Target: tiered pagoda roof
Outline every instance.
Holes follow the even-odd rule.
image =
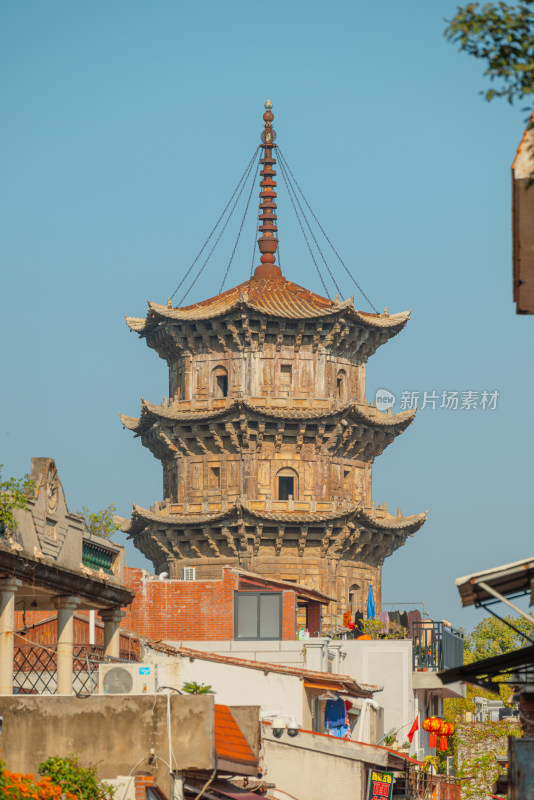
[[[399,332],[409,319],[410,311],[393,314],[378,314],[360,311],[355,308],[353,296],[341,302],[337,297],[333,300],[327,299],[284,278],[280,271],[266,277],[253,276],[247,281],[221,294],[189,306],[174,308],[152,302],[148,302],[149,310],[145,319],[126,316],[127,327],[136,332],[145,335],[162,322],[169,321],[179,322],[214,319],[237,311],[248,310],[282,319],[312,319],[340,314],[345,314],[360,325],[370,328],[391,329],[393,335]]]
[[[259,227],[261,262],[249,280],[206,300],[180,307],[149,302],[146,318],[125,317],[129,329],[139,334],[169,365],[169,399],[158,405],[142,399],[140,417],[121,415],[121,420],[164,465],[164,499],[150,510],[137,505],[123,529],[156,567],[178,574],[177,565],[202,565],[209,571],[215,563],[234,563],[273,577],[293,575],[303,584],[312,579],[325,590],[346,598],[350,586],[373,583],[379,595],[380,564],[425,523],[426,513],[407,516],[389,514],[385,506],[375,506],[371,499],[372,462],[413,420],[416,412],[384,413],[365,401],[365,364],[378,347],[403,329],[411,313],[381,314],[356,310],[353,296],[345,300],[325,298],[285,278],[276,262],[277,229],[273,115],[268,100],[262,142]]]

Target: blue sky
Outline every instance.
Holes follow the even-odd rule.
[[[510,166],[524,126],[524,112],[501,102],[486,103],[480,96],[483,67],[445,41],[442,29],[457,5],[446,0],[393,2],[225,2],[41,2],[3,3],[0,12],[0,80],[4,114],[1,153],[2,362],[0,457],[6,475],[23,475],[32,455],[55,457],[72,510],[116,504],[119,513],[129,517],[132,500],[146,507],[162,497],[161,466],[119,423],[118,412],[138,415],[141,396],[158,403],[167,391],[166,365],[125,326],[123,315],[145,316],[147,299],[163,303],[182,277],[227,201],[258,141],[265,98],[272,99],[279,144],[324,228],[374,304],[391,312],[414,308],[409,326],[371,359],[368,368],[368,400],[382,387],[400,397],[402,392],[499,391],[497,410],[421,410],[414,424],[375,462],[374,501],[410,514],[429,509],[429,521],[384,567],[383,601],[425,601],[432,614],[468,628],[482,618],[481,611],[461,611],[453,578],[476,570],[532,555],[531,524],[533,462],[531,401],[534,396],[531,317],[517,317],[512,302]],[[279,191],[279,220],[282,263],[286,277],[323,293],[283,188]],[[239,219],[224,237],[189,299],[194,301],[216,293],[235,239]],[[249,273],[255,224],[250,214],[226,286],[244,281]],[[345,296],[355,291],[342,270],[330,259]],[[127,544],[129,565],[146,565],[141,555]]]

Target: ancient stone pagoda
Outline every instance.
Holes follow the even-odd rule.
[[[340,603],[363,603],[370,582],[380,601],[381,564],[424,523],[425,514],[404,517],[372,503],[372,461],[411,423],[415,412],[381,413],[365,399],[366,359],[406,325],[410,313],[374,314],[356,310],[352,299],[331,301],[288,280],[276,264],[277,230],[273,114],[268,102],[262,139],[259,229],[260,264],[251,279],[217,296],[189,306],[175,308],[150,302],[146,319],[127,318],[127,323],[169,366],[169,399],[155,405],[143,399],[140,418],[121,416],[121,420],[163,464],[163,500],[148,510],[134,505],[131,521],[124,526],[137,548],[151,560],[157,572],[166,571],[172,577],[220,578],[222,565],[237,565],[267,577],[296,581],[337,597]]]

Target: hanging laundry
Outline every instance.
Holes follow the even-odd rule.
[[[342,622],[344,627],[348,628],[352,620],[351,618],[351,614],[350,610],[346,610],[343,615]]]
[[[345,702],[341,697],[336,700],[327,700],[325,707],[325,728],[330,735],[340,738],[344,738],[350,736],[350,727],[348,723],[347,711]]]
[[[413,634],[413,622],[421,622],[421,615],[419,610],[408,611],[408,629],[411,637]]]
[[[399,621],[401,626],[407,629],[408,629],[408,616],[407,612],[403,611],[399,613]]]
[[[347,725],[339,726],[330,730],[329,733],[330,735],[335,736],[339,738],[350,738],[350,728],[347,723]]]
[[[389,615],[387,611],[381,611],[378,616],[378,619],[384,623],[383,627],[379,631],[379,633],[384,635],[389,632],[389,623],[390,625]]]
[[[398,625],[400,625],[400,616],[399,611],[389,611],[388,614],[390,621],[390,623],[394,623]]]
[[[357,611],[354,616],[354,632],[355,636],[361,635],[363,631],[363,623],[364,617],[362,611]]]
[[[325,717],[324,721],[325,727],[330,729],[344,725],[346,722],[346,711],[344,699],[338,697],[336,700],[327,700],[325,707]]]

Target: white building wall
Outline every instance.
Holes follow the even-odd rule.
[[[290,666],[304,666],[304,660],[303,642],[295,640],[289,641],[280,640],[274,641],[177,641],[167,640],[168,644],[176,648],[184,647],[205,652],[213,652],[225,655],[232,655],[236,657],[254,661],[261,661],[269,663],[278,663]]]
[[[303,723],[303,705],[306,699],[302,682],[298,676],[286,675],[235,665],[197,659],[191,660],[187,657],[171,657],[148,651],[143,659],[148,663],[157,663],[157,682],[159,687],[167,686],[181,690],[184,683],[192,681],[210,685],[215,693],[215,702],[227,705],[253,705],[260,706],[260,717],[272,713],[295,718],[300,727]]]
[[[376,641],[360,640],[347,640],[342,643],[346,654],[344,661],[344,671],[360,683],[380,685],[384,689],[373,697],[384,709],[384,731],[401,728],[398,734],[398,739],[402,744],[416,716],[416,708],[412,682],[412,645],[410,640],[385,640]]]

